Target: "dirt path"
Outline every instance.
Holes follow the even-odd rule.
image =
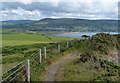
[[[62,67],[68,64],[71,60],[75,59],[78,55],[79,54],[73,53],[71,54],[69,54],[61,58],[50,66],[47,70],[46,75],[45,74],[46,81],[55,81],[55,75],[58,70]]]

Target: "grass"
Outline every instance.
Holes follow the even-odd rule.
[[[79,63],[75,64],[75,62],[73,62],[79,60],[77,59],[73,61],[70,63],[68,63],[70,64],[62,68],[57,72],[56,77],[56,81],[89,81],[95,78],[97,74],[98,75],[100,74],[98,72],[93,69],[95,68],[91,68],[89,64],[90,63],[81,63],[77,64]]]
[[[52,53],[47,55],[47,60],[44,60],[44,57],[42,62],[40,65],[37,58],[31,65],[31,81],[42,81],[43,80],[46,69],[48,68],[50,64],[47,62],[51,62],[51,63],[57,60],[61,57],[62,57],[62,53]]]
[[[17,30],[21,30],[19,29],[17,29],[13,28],[14,29],[0,29],[0,31],[4,34],[8,33],[12,33]]]
[[[25,45],[37,43],[50,43],[55,42],[68,40],[72,40],[74,38],[65,37],[51,36],[47,36],[47,37],[43,35],[37,34],[33,34],[19,33],[13,33],[11,34],[2,34],[2,43],[3,47],[6,46],[22,45]]]
[[[56,44],[51,46],[51,44],[48,44],[47,47],[47,60],[44,60],[44,54],[42,49],[42,58],[43,56],[42,60],[43,60],[41,64],[39,64],[39,57],[35,58],[37,59],[35,60],[31,63],[31,80],[34,81],[38,81],[42,80],[44,73],[42,73],[46,71],[44,70],[51,64],[47,63],[50,62],[48,61],[53,62],[61,57],[62,57],[63,54],[62,53],[58,53],[56,46]],[[19,62],[20,62],[26,59],[32,54],[33,54],[36,49],[38,50],[39,46],[37,49],[37,47],[35,48],[31,48],[22,52],[10,55],[3,56],[3,67],[4,71],[2,72],[6,71],[15,65]],[[24,72],[23,75],[20,76],[24,76],[23,77],[19,78],[22,80],[21,78],[25,78],[24,75],[26,74]],[[39,55],[37,51],[36,57],[37,56]],[[43,48],[42,44],[40,47]],[[63,45],[60,46],[63,47]],[[17,82],[19,80],[18,78]]]
[[[104,70],[103,68],[99,67],[99,69],[97,69],[93,66],[90,66],[94,63],[90,61],[89,63],[89,61],[84,63],[80,62],[82,63],[78,62],[80,60],[78,59],[77,59],[73,61],[66,66],[65,66],[59,70],[56,74],[56,81],[105,81],[103,82],[108,81],[118,81],[119,77],[117,75],[116,77],[115,70],[116,69],[111,69],[110,67],[110,72]],[[95,63],[95,65],[98,65],[98,63]]]
[[[4,47],[7,49],[3,49],[4,53],[3,60],[4,64],[3,65],[7,68],[9,69],[11,65],[18,62],[18,61],[22,61],[22,60],[27,58],[36,50],[40,48],[42,48],[42,51],[44,46],[47,46],[47,60],[44,60],[40,65],[38,62],[38,57],[31,65],[31,80],[34,81],[38,81],[42,80],[44,73],[49,65],[48,63],[47,65],[47,61],[49,61],[53,62],[61,57],[62,53],[57,53],[57,44],[43,44],[27,45],[22,46],[21,44],[22,40],[23,42],[27,41],[26,44],[28,44],[30,40],[31,41],[36,41],[41,42],[39,41],[48,42],[54,42],[52,40],[53,40],[55,40],[55,42],[67,40],[65,39],[67,38],[63,37],[48,36],[52,38],[53,39],[51,40],[47,37],[43,35],[31,34],[19,33],[13,34],[3,34],[5,35],[7,40],[5,41],[11,40],[11,39],[19,42],[21,46],[14,46]],[[116,74],[111,75],[112,72],[114,72],[116,73],[115,69],[107,68],[110,69],[110,72],[106,72],[103,68],[99,67],[101,69],[95,69],[96,66],[97,68],[98,63],[93,66],[90,65],[94,63],[89,62],[83,63],[75,63],[80,59],[78,59],[73,62],[72,62],[63,68],[60,69],[58,73],[57,71],[56,78],[56,80],[61,81],[93,81],[93,80],[97,81],[106,80],[106,79],[114,81],[112,80],[115,80],[116,82],[117,78],[115,75]],[[84,53],[90,51],[87,46],[88,46],[88,42],[83,41],[83,42],[79,44],[79,43],[74,44],[70,51],[73,52],[75,50],[77,50]],[[65,49],[66,45],[66,42],[63,43],[59,42],[61,45],[62,50]],[[116,66],[110,63],[109,64],[112,68],[116,68]],[[14,42],[13,44],[15,45]],[[69,37],[68,39],[70,39]],[[111,76],[109,76],[110,74]],[[42,38],[44,39],[41,39]],[[63,45],[65,46],[62,46]],[[10,47],[12,48],[9,48]]]
[[[108,53],[108,47],[109,49],[109,50],[113,50],[113,47],[115,47],[116,43],[114,43],[115,40],[114,39],[111,35],[102,33],[99,34],[94,36],[91,39],[82,41],[79,43],[75,43],[74,45],[71,49],[71,51],[75,50],[79,50],[77,51],[82,52],[81,58],[62,68],[57,72],[56,77],[56,81],[105,81],[103,82],[112,81],[116,81],[120,80],[118,72],[119,72],[120,68],[113,63],[108,61],[105,57],[104,59],[106,59],[105,63],[106,65],[107,66],[102,66],[102,65],[104,62],[104,60],[102,59],[101,58],[99,62],[94,62],[96,61],[95,58],[89,58],[89,55],[94,55],[100,58],[101,57],[97,55],[103,55],[103,57],[106,53],[108,55],[111,53]]]
[[[45,60],[41,63],[43,64],[39,64],[38,56],[37,59],[34,61],[33,66],[31,63],[32,68],[31,69],[31,78],[32,76],[31,80],[34,81],[38,81],[42,79],[43,72],[46,70],[44,69],[50,65],[46,63],[48,62],[46,61],[50,61],[52,62],[56,60],[61,57],[62,57],[62,53],[58,53],[57,47],[57,43],[48,43],[46,44],[37,44],[27,45],[13,46],[3,47],[4,49],[3,48],[3,53],[2,60],[3,58],[2,64],[3,68],[2,66],[3,72],[6,71],[18,63],[24,60],[29,58],[33,53],[36,53],[36,57],[38,54],[39,56],[38,51],[40,47],[42,50],[42,56],[44,56],[43,48],[46,46],[47,50],[47,60]],[[66,42],[60,42],[61,44],[61,48],[67,49],[66,46]],[[40,74],[37,73],[41,72],[40,73]]]
[[[2,72],[8,71],[7,70],[12,68],[14,66],[18,64],[20,62],[15,62],[11,63],[7,63],[3,65],[2,66]]]
[[[49,44],[41,44],[28,45],[21,46],[23,45],[16,47],[18,46],[11,46],[10,45],[11,49],[8,47],[4,47],[7,49],[3,49],[4,53],[3,59],[4,65],[8,66],[9,69],[10,67],[10,62],[11,64],[11,65],[18,61],[22,61],[22,60],[27,58],[38,49],[41,48],[43,49],[44,46],[47,46],[47,60],[44,60],[40,65],[38,62],[38,57],[31,65],[31,81],[39,81],[43,79],[45,77],[43,77],[47,68],[50,64],[47,63],[48,61],[53,62],[61,57],[62,53],[58,53],[57,50],[57,43],[51,43]],[[104,81],[108,80],[112,81],[116,80],[115,81],[119,78],[116,76],[116,72],[115,69],[111,69],[114,68],[116,68],[116,66],[112,64],[108,64],[112,67],[113,68],[108,68],[107,67],[107,71],[103,68],[100,65],[100,63],[93,63],[92,61],[84,62],[86,63],[81,62],[77,62],[81,59],[76,59],[76,60],[67,65],[59,70],[56,75],[56,80],[59,81]],[[12,38],[17,41],[17,40],[19,41],[23,39],[29,40],[30,41],[34,41],[34,37],[35,38],[36,41],[42,41],[40,40],[49,41],[53,42],[49,37],[51,37],[56,42],[65,40],[64,39],[64,38],[60,40],[59,41],[59,37],[57,37],[51,36],[47,37],[43,35],[31,34],[19,33],[15,33],[17,34],[15,38],[11,37],[10,39],[8,37],[8,40],[11,40],[11,38]],[[70,51],[73,52],[74,50],[78,50],[78,51],[83,53],[86,52],[90,51],[90,49],[88,49],[88,42],[82,41],[81,43],[77,43],[72,47]],[[66,47],[66,42],[59,42],[61,45],[62,50],[66,49],[65,50],[65,51],[69,49],[67,48]],[[24,37],[20,38],[16,38],[20,36],[17,35],[21,35]],[[43,39],[39,39],[38,36],[42,36]],[[29,35],[33,36],[33,38],[32,38],[29,36],[27,35]],[[15,36],[15,34],[10,34],[11,35]],[[44,55],[42,51],[42,56]],[[9,34],[8,34],[4,34],[7,35],[9,36]],[[109,69],[110,72],[108,72]]]

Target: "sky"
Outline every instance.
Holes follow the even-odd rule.
[[[1,1],[2,6],[0,10],[0,14],[1,18],[0,19],[1,21],[10,20],[39,20],[45,18],[70,18],[87,19],[95,20],[100,19],[118,19],[118,4],[119,0],[10,0],[3,0]]]

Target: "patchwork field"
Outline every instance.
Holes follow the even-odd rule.
[[[55,42],[68,40],[72,40],[74,38],[64,37],[52,36],[48,36],[40,34],[33,34],[19,33],[12,33],[10,34],[2,34],[2,43],[3,47],[6,46],[7,46],[22,45],[38,43],[50,43]]]
[[[9,44],[11,46],[7,46],[8,44],[5,45],[2,50],[2,66],[3,72],[7,71],[20,62],[25,60],[28,59],[31,61],[30,64],[31,81],[48,81],[52,80],[59,81],[105,81],[115,81],[119,80],[119,76],[120,67],[118,66],[114,63],[109,61],[110,60],[104,57],[105,56],[109,56],[111,50],[115,50],[117,46],[119,49],[119,44],[115,42],[116,37],[120,37],[117,35],[112,35],[104,33],[99,33],[88,39],[74,39],[65,37],[47,36],[43,34],[36,34],[18,33],[5,34],[5,32],[3,35],[3,41],[9,41],[11,40],[18,41],[17,46],[15,43]],[[21,70],[21,71],[14,74],[13,77],[17,75],[18,75],[15,80],[15,81],[22,80],[24,81],[28,79],[26,79],[26,67]],[[39,63],[39,49],[41,49],[42,61],[43,62]],[[48,48],[47,49],[47,59],[44,58],[44,47]],[[14,69],[4,75],[3,78],[4,78],[13,72],[15,68]],[[30,40],[31,41],[35,41],[39,43],[39,44],[33,44],[35,43],[28,45]],[[67,46],[67,42],[63,40],[72,40],[70,41],[69,42],[69,47]],[[59,52],[58,44],[60,44],[60,49],[61,51]],[[27,45],[22,45],[22,41]],[[116,45],[115,49],[113,49],[114,44],[115,45]],[[12,76],[11,77],[6,80],[11,80]],[[49,42],[55,42],[57,43],[47,43]],[[40,43],[41,42],[45,43],[46,41],[46,44],[44,44]],[[50,72],[54,72],[54,74],[52,73]],[[61,41],[62,42],[57,42],[59,41]],[[25,62],[23,65],[26,64]]]
[[[44,45],[42,45],[42,43],[45,44],[46,43],[48,47],[49,45],[49,43],[56,43],[62,41],[71,40],[74,38],[66,37],[51,36],[47,36],[42,33],[38,34],[34,33],[34,34],[27,33],[23,33],[11,32],[7,30],[4,30],[3,34],[0,34],[1,37],[2,35],[1,43],[2,41],[3,52],[2,50],[3,54],[2,52],[3,57],[2,55],[3,62],[2,60],[3,66],[3,70],[4,68],[3,72],[7,70],[13,66],[17,64],[21,61],[27,59],[30,55],[36,51],[38,51],[39,48],[43,48]],[[9,53],[8,51],[9,49]]]

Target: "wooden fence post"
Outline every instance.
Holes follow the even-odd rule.
[[[60,44],[58,44],[58,52],[60,52]]]
[[[26,63],[27,61],[26,68],[27,80],[29,83],[30,81],[30,60],[28,58],[27,60]]]
[[[44,57],[46,60],[46,47],[44,47]]]
[[[39,63],[43,62],[42,61],[41,50],[40,48],[39,53]]]

